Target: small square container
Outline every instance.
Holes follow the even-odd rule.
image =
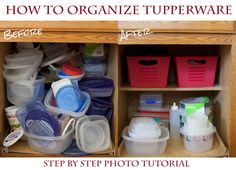
[[[97,77],[104,76],[106,72],[106,64],[83,64],[83,66],[85,73],[87,77]]]
[[[142,93],[140,96],[140,102],[139,100],[140,106],[141,107],[145,108],[160,109],[162,107],[163,103],[163,99],[162,94],[148,93]]]
[[[151,139],[137,139],[131,138],[128,134],[128,127],[126,127],[123,131],[122,137],[123,137],[125,144],[126,149],[129,154],[134,155],[153,155],[157,156],[163,154],[165,151],[167,143],[167,141],[169,138],[169,133],[168,128],[162,127],[161,128],[161,135],[159,138]]]
[[[95,152],[107,150],[110,146],[111,142],[110,135],[110,129],[109,124],[106,118],[102,116],[96,115],[89,115],[91,116],[86,116],[82,117],[77,121],[75,130],[75,134],[77,145],[81,150],[87,153],[93,153]]]
[[[39,78],[35,80],[24,80],[13,82],[7,82],[7,98],[9,102],[18,106],[21,106],[30,101],[35,99],[42,100],[43,100],[45,93],[45,78],[41,77],[37,77]]]
[[[91,97],[108,97],[112,95],[114,86],[112,80],[104,77],[89,77],[82,79],[79,83],[79,85],[80,89],[89,93]]]

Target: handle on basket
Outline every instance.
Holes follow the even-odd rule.
[[[188,63],[192,65],[202,65],[206,64],[206,60],[202,59],[204,60],[190,60],[192,59],[188,60]]]
[[[150,66],[158,64],[158,61],[156,60],[139,60],[139,64],[143,65]]]

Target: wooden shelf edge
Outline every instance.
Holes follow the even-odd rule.
[[[155,156],[150,156],[153,157],[226,157],[227,155],[227,149],[223,142],[222,141],[219,135],[216,133],[214,137],[214,142],[212,150],[209,151],[204,153],[193,153],[186,150],[185,150],[182,138],[181,139],[177,141],[169,139],[167,145],[165,153],[161,155]],[[119,157],[142,157],[144,156],[136,155],[129,155],[126,150],[124,145],[124,141],[122,141],[119,147],[118,153]]]
[[[182,88],[183,87],[178,87],[175,85],[170,85],[164,88],[142,88],[130,87],[129,85],[125,84],[126,85],[122,85],[119,89],[121,91],[221,91],[222,89],[222,87],[218,85],[216,85],[213,87],[188,87],[190,88],[186,87]]]
[[[8,148],[2,147],[2,157],[70,157],[60,154],[49,154],[37,152],[30,149],[27,143],[28,142],[18,141],[16,144]],[[114,155],[114,147],[112,143],[110,147],[108,150],[104,151],[102,151],[95,153],[82,156],[75,156],[77,157],[110,157]],[[74,156],[70,156],[73,157],[75,157]]]

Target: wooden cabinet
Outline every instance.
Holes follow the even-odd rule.
[[[235,22],[124,22],[86,21],[82,22],[0,22],[0,62],[3,63],[4,55],[11,53],[11,42],[55,42],[78,43],[105,43],[109,44],[109,52],[107,72],[107,76],[113,79],[115,87],[113,95],[114,108],[111,129],[113,146],[107,151],[101,153],[97,153],[90,156],[129,156],[126,151],[122,139],[122,131],[127,124],[130,118],[132,110],[136,107],[139,94],[144,91],[153,91],[163,93],[165,101],[170,104],[171,102],[180,100],[180,98],[193,96],[206,95],[213,101],[214,117],[214,122],[218,132],[215,136],[215,141],[213,149],[207,153],[195,154],[185,151],[182,140],[175,141],[169,139],[166,151],[163,156],[203,156],[218,157],[227,156],[229,151],[230,156],[236,156],[236,127],[234,123],[236,119],[235,113],[236,109],[234,102],[236,98],[236,34],[236,26]],[[215,87],[203,88],[180,88],[174,83],[169,85],[165,88],[133,88],[129,86],[127,74],[127,65],[126,61],[127,49],[132,48],[145,46],[152,45],[158,49],[163,48],[167,50],[169,55],[184,54],[198,55],[201,54],[212,54],[220,56],[219,65]],[[0,74],[0,111],[0,140],[2,145],[3,137],[7,134],[8,127],[4,112],[4,108],[8,105],[5,92],[5,82],[2,74]],[[1,156],[61,156],[59,155],[47,155],[40,153],[36,153],[29,149],[26,143],[22,142],[18,142],[17,144],[9,148],[2,148]],[[30,29],[33,28],[42,28],[43,32],[42,36],[19,37],[8,41],[4,40],[3,35],[4,31],[9,29],[13,31],[24,29]],[[120,33],[121,29],[126,30],[142,29],[148,27],[153,34],[142,36],[131,36],[126,40],[120,41]],[[1,63],[0,72],[2,73],[3,68]]]

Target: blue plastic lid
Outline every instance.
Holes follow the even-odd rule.
[[[28,113],[25,120],[26,132],[29,133],[36,135],[43,136],[59,136],[60,134],[60,126],[58,120],[56,119],[45,111],[36,110],[32,110],[32,111]]]
[[[56,98],[56,102],[58,107],[69,111],[74,111],[72,112],[79,110],[84,104],[85,97],[84,96],[82,92],[72,86],[65,86],[61,88],[60,88],[57,93]]]
[[[113,80],[103,77],[86,77],[88,78],[83,78],[79,83],[79,85],[81,89],[81,90],[86,91],[87,89],[102,88],[113,88],[114,84],[113,86]]]

